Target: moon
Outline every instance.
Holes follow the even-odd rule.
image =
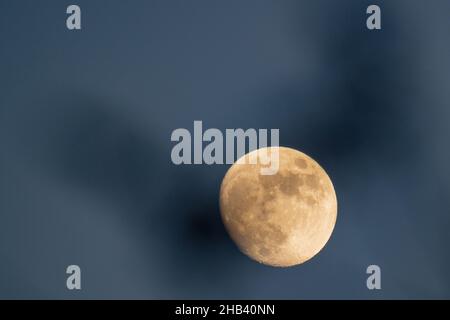
[[[315,256],[326,244],[332,233],[337,219],[337,201],[335,191],[331,180],[319,164],[307,155],[297,150],[285,147],[269,147],[253,151],[245,155],[230,167],[222,182],[220,190],[220,208],[222,220],[231,238],[242,252],[251,258],[266,265],[280,267],[287,267],[301,264]],[[263,165],[258,161],[250,162],[264,149],[270,149],[264,151],[270,153],[278,150],[279,168],[275,175],[262,175],[260,170]]]

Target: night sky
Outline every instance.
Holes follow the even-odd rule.
[[[311,299],[450,298],[450,66],[450,2],[445,0],[425,1],[242,0],[38,1],[0,1],[0,298],[148,298]],[[218,200],[220,184],[229,165],[174,165],[171,161],[171,132],[179,127],[193,131],[193,120],[201,120],[205,128],[280,128],[280,144],[297,149],[313,157],[330,175],[338,198],[338,219],[328,245],[310,261],[292,268],[274,268],[259,264],[240,253],[225,231],[220,216]],[[69,291],[66,287],[66,266],[77,263],[82,269],[82,291]],[[69,31],[66,27],[66,7],[77,3],[82,9],[82,31]],[[372,3],[381,6],[382,30],[370,31],[366,28],[366,7]],[[381,290],[366,289],[366,268],[373,263],[381,267]]]

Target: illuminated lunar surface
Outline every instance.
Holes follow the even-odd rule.
[[[220,193],[220,204],[222,219],[229,234],[241,251],[256,261],[273,266],[285,267],[300,264],[310,259],[324,247],[331,235],[336,222],[337,212],[337,201],[332,182],[324,170],[310,157],[294,149],[284,147],[271,147],[253,151],[244,156],[244,164],[235,163],[227,172],[222,183]],[[273,175],[261,175],[261,163],[251,164],[250,160],[258,159],[259,150],[272,152],[276,148],[279,152],[279,171]]]

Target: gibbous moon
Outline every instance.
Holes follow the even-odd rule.
[[[284,147],[270,147],[256,150],[245,155],[228,170],[221,184],[220,197],[220,205],[222,220],[230,236],[242,252],[258,262],[272,266],[286,267],[300,264],[312,258],[323,248],[329,239],[334,228],[337,216],[337,201],[333,185],[326,172],[313,159],[301,152],[293,149]],[[265,165],[254,161],[260,151],[273,152],[275,148],[279,151],[279,169],[275,175],[261,175],[260,168]]]

